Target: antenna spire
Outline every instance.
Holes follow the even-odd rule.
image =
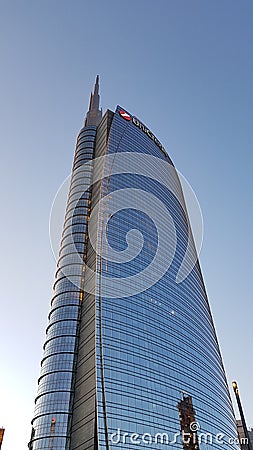
[[[99,109],[100,98],[99,93],[99,75],[97,75],[94,87],[94,90],[92,94],[91,92],[89,108],[85,120],[85,126],[98,126],[101,120],[102,116],[102,109]]]

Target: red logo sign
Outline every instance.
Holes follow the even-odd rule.
[[[126,120],[129,121],[131,120],[131,116],[124,111],[125,110],[120,110],[119,113],[121,116],[122,117]]]

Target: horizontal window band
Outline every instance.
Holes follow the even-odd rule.
[[[41,417],[48,416],[52,416],[52,412],[47,413],[41,414],[36,417],[34,417],[31,423],[33,426],[34,421]],[[71,418],[71,413],[65,411],[63,412],[55,412],[56,416],[58,414],[66,415],[68,419],[70,416]]]

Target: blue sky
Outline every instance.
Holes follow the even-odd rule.
[[[1,307],[0,326],[1,340],[0,425],[7,427],[3,450],[26,449],[30,434],[37,380],[54,277],[55,264],[50,247],[48,231],[50,209],[56,191],[71,169],[76,136],[81,127],[96,74],[100,74],[102,107],[113,109],[118,103],[140,118],[157,136],[169,153],[178,168],[191,184],[201,205],[204,221],[204,240],[201,255],[201,263],[229,382],[234,378],[238,381],[248,425],[253,426],[252,360],[250,346],[252,339],[252,200],[253,84],[253,3],[248,0],[240,2],[233,0],[167,0],[87,1],[45,0],[27,1],[2,0],[0,6],[0,43],[1,67],[0,76],[1,206]]]

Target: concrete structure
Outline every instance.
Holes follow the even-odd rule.
[[[180,420],[182,438],[183,448],[185,450],[199,450],[199,446],[197,433],[198,429],[192,429],[192,424],[196,423],[195,411],[193,405],[192,397],[183,393],[182,400],[178,403],[178,407]]]
[[[4,428],[0,428],[0,448],[1,450],[3,439],[3,438],[5,430]]]
[[[238,434],[239,436],[241,449],[244,450],[248,450],[248,445],[243,428],[242,421],[240,420],[236,420]],[[253,447],[253,428],[249,428],[248,430],[248,434],[250,441],[252,449]]]

